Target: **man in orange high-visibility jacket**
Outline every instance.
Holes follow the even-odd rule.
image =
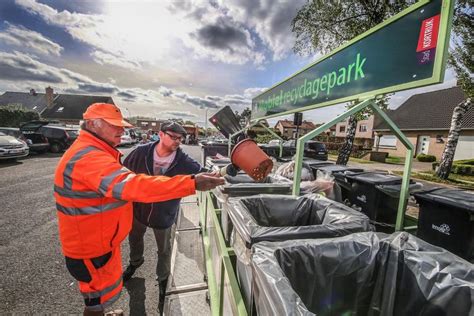
[[[208,190],[224,183],[223,179],[207,174],[188,175],[171,177],[153,176],[133,173],[122,165],[120,161],[121,153],[114,148],[118,145],[125,126],[130,126],[123,118],[118,108],[113,104],[97,103],[88,107],[83,116],[84,122],[79,136],[70,148],[65,152],[58,165],[55,173],[54,190],[59,226],[59,234],[67,268],[73,277],[79,281],[79,288],[85,303],[84,315],[103,315],[105,310],[119,297],[122,286],[122,271],[120,245],[131,229],[133,214],[132,202],[151,203],[184,197],[195,193],[195,190]]]

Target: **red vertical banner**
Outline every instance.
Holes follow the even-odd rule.
[[[437,43],[439,28],[440,14],[432,17],[424,20],[422,22],[421,30],[420,30],[418,43],[416,52],[419,52],[431,49],[436,47]]]

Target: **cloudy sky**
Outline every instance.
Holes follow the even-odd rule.
[[[48,85],[59,93],[111,95],[126,117],[140,115],[159,118],[181,118],[194,121],[203,126],[206,114],[211,115],[221,106],[228,105],[239,111],[250,106],[252,97],[304,67],[319,56],[300,57],[292,52],[294,40],[290,24],[296,13],[307,0],[250,0],[108,1],[86,0],[75,1],[61,0],[0,0],[0,93],[7,91],[28,91],[33,88],[42,93]],[[303,117],[318,123],[328,121],[343,110],[343,104],[329,108],[306,112]],[[418,89],[393,95],[390,107],[397,106]],[[429,91],[454,85],[453,75],[448,70],[444,85],[430,86]]]

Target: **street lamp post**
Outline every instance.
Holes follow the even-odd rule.
[[[208,117],[208,112],[209,108],[208,107],[205,111],[205,137],[207,138],[208,122],[207,115]]]

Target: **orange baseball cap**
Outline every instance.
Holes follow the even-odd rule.
[[[118,107],[112,104],[104,103],[94,103],[87,108],[83,115],[83,120],[94,119],[102,119],[112,125],[124,127],[131,127],[134,126],[124,120],[120,110]]]

